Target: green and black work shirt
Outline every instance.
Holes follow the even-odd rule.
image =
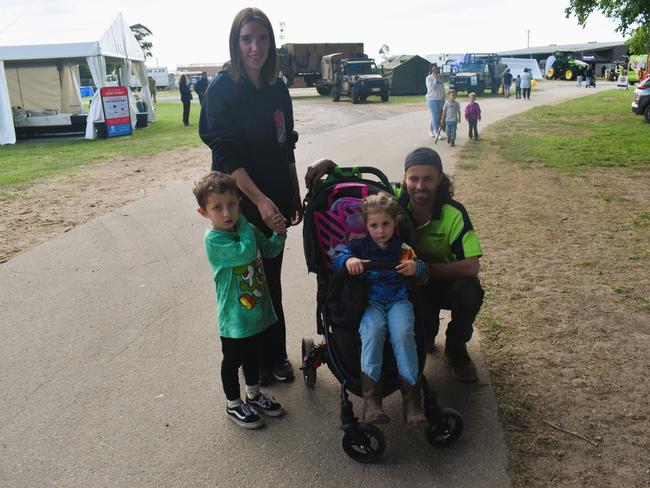
[[[466,258],[483,256],[480,243],[466,210],[463,205],[452,199],[450,199],[434,209],[431,220],[415,228],[416,232],[414,242],[410,243],[414,249],[419,259],[425,262],[441,263],[461,260]],[[402,205],[409,211],[410,204],[404,187],[395,185],[394,190]]]

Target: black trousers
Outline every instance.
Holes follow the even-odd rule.
[[[221,337],[223,359],[221,365],[221,377],[224,390],[227,399],[231,401],[236,400],[240,398],[240,389],[238,372],[240,365],[242,367],[246,384],[253,387],[259,383],[259,371],[258,354],[260,338],[262,333],[250,337],[237,339]]]
[[[521,98],[521,89],[520,87],[516,87],[516,97],[517,99]]]
[[[264,258],[263,263],[268,286],[274,308],[278,321],[271,325],[267,329],[260,333],[260,369],[270,371],[274,366],[287,359],[286,340],[286,329],[285,320],[282,303],[281,270],[283,259],[283,253],[274,258]]]
[[[524,98],[530,99],[531,88],[522,88],[523,95],[523,99]]]
[[[186,126],[187,125],[189,124],[190,104],[192,102],[188,101],[183,101],[183,122]]]
[[[427,333],[427,339],[431,339],[436,336],[439,330],[439,315],[441,309],[451,310],[451,319],[446,331],[446,338],[451,342],[468,342],[472,337],[474,320],[480,309],[483,302],[484,292],[477,278],[436,279],[431,277],[425,286],[415,287],[413,294],[417,320],[421,320]]]
[[[478,123],[478,119],[470,119],[468,120],[469,128],[469,137],[470,139],[474,138],[478,138],[478,132],[477,127]]]

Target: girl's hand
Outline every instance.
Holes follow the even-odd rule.
[[[395,270],[400,274],[406,276],[414,276],[417,271],[417,265],[416,261],[411,260],[407,260],[402,262],[396,266]]]
[[[286,233],[286,228],[287,230],[285,219],[275,204],[267,197],[265,197],[257,203],[258,210],[265,224],[272,230],[279,233]]]
[[[352,276],[358,275],[364,272],[364,263],[370,262],[366,260],[357,259],[359,258],[352,257],[348,259],[345,263],[348,273]]]

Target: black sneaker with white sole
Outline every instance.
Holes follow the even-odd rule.
[[[294,379],[293,367],[292,366],[288,359],[286,359],[274,366],[272,370],[273,378],[278,381],[287,383],[293,381]]]
[[[262,427],[264,424],[264,420],[257,414],[256,410],[246,403],[241,403],[235,407],[227,407],[226,411],[229,418],[233,420],[238,425],[244,428],[251,429],[256,429]]]
[[[245,402],[256,410],[266,415],[271,416],[281,416],[284,412],[280,403],[276,402],[273,397],[261,392],[252,399],[247,397]]]

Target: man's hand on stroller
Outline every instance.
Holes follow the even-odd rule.
[[[308,167],[307,172],[305,176],[305,182],[308,189],[312,187],[314,183],[321,179],[328,171],[328,170],[333,169],[336,165],[334,162],[328,159],[320,159]]]
[[[365,263],[369,263],[369,260],[362,260],[358,258],[350,257],[345,263],[348,273],[352,276],[358,275],[364,272],[364,267]]]

